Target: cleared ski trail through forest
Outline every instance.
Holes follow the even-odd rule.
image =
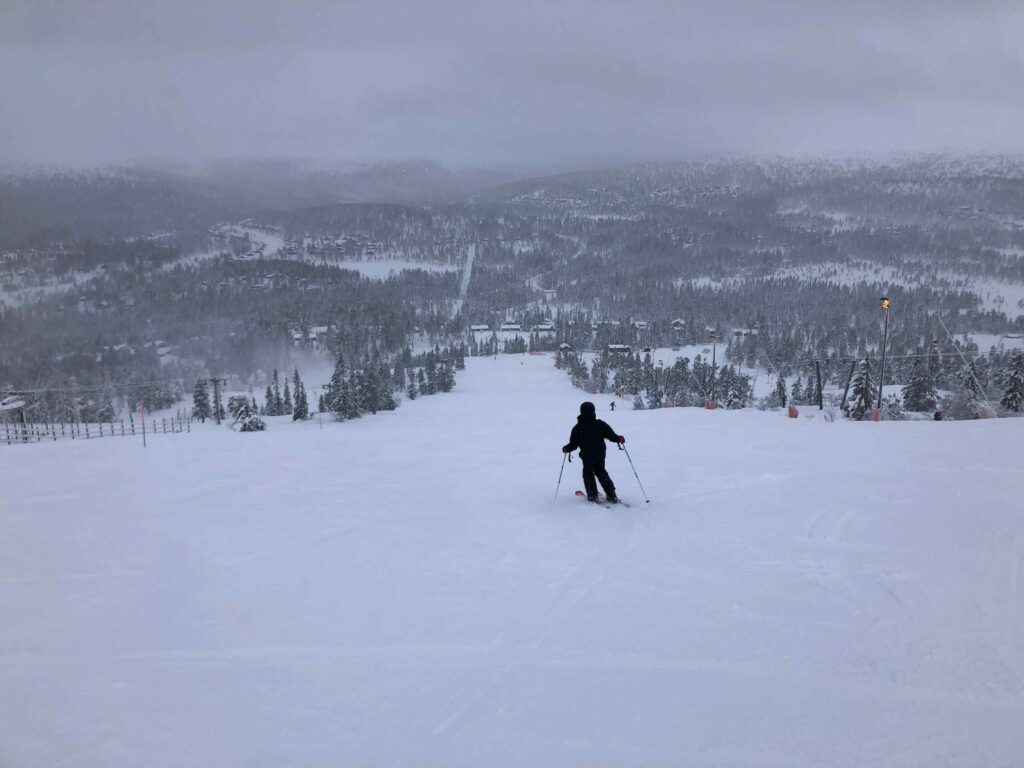
[[[452,318],[457,317],[464,305],[472,275],[473,266],[475,261],[477,245],[474,243],[468,246],[466,262],[464,266],[460,284],[459,297],[454,303],[452,309]]]
[[[600,415],[624,435],[652,503],[645,506],[624,456],[611,447],[607,466],[632,509],[591,507],[571,496],[581,486],[578,461],[566,466],[560,499],[552,501],[564,444],[583,396],[545,356],[470,359],[454,393],[404,402],[398,411],[340,424],[272,422],[271,432],[245,435],[206,425],[191,435],[152,436],[148,450],[128,438],[22,446],[0,449],[0,766],[234,766],[277,765],[1010,766],[1024,754],[1024,481],[1019,467],[1024,421],[854,424],[785,419],[781,414],[684,409],[608,412],[609,395],[594,397]]]

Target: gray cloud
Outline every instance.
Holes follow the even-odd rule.
[[[713,151],[843,152],[946,149],[1024,151],[1024,48],[1024,10],[1019,3],[930,0],[835,2],[740,0],[626,3],[581,0],[503,3],[465,0],[348,2],[243,0],[156,2],[141,0],[6,0],[0,7],[0,155],[7,160],[74,162],[118,161],[135,157],[316,156],[343,159],[429,157],[450,163],[582,163],[613,159],[671,157]]]

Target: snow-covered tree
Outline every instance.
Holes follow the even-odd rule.
[[[286,380],[284,384],[284,387],[282,403],[281,415],[292,415],[293,409],[293,404],[288,381]]]
[[[731,374],[728,391],[726,397],[726,407],[729,409],[738,409],[746,407],[750,388],[750,380],[747,376],[737,373],[734,367],[730,366]]]
[[[415,373],[413,369],[408,369],[407,373],[408,379],[406,390],[406,396],[410,401],[416,399],[418,395]]]
[[[856,420],[862,420],[873,408],[876,391],[869,358],[865,357],[859,363],[851,383],[851,391],[847,405],[847,412],[849,417]]]
[[[295,399],[292,416],[295,421],[308,419],[309,414],[309,409],[307,396],[305,388],[299,376],[297,368],[294,371],[292,381],[294,387]]]
[[[339,410],[338,402],[342,395],[344,389],[346,378],[346,372],[343,355],[338,354],[333,372],[325,392],[321,397],[320,411],[329,410],[337,414]]]
[[[933,374],[930,366],[920,359],[914,359],[907,385],[902,389],[903,405],[907,410],[917,412],[927,412],[934,411],[938,406],[938,398]]]
[[[266,425],[252,409],[251,402],[247,396],[232,396],[228,403],[228,408],[233,420],[232,427],[244,432],[262,431],[266,429]]]
[[[1004,393],[1000,402],[1003,407],[1010,411],[1019,412],[1024,408],[1024,351],[1016,351],[1011,359],[1008,370],[1004,378]]]
[[[816,382],[813,378],[808,377],[802,403],[809,404],[817,404],[819,400],[819,394]]]
[[[804,401],[804,392],[802,378],[798,375],[796,379],[794,380],[790,394],[790,399],[793,404],[802,404]]]
[[[272,391],[273,405],[268,404],[267,408],[268,414],[276,416],[283,414],[283,401],[280,388],[278,370],[274,368],[272,380]]]
[[[987,377],[981,358],[976,358],[970,362],[962,366],[957,376],[963,395],[964,402],[963,404],[967,411],[967,418],[979,418],[981,414],[981,407],[986,398],[983,382]],[[958,410],[955,406],[954,411]]]
[[[196,383],[193,395],[193,408],[192,413],[193,417],[199,419],[202,423],[208,418],[212,417],[212,410],[209,398],[209,394],[204,380],[200,379]]]
[[[883,406],[884,419],[888,421],[898,421],[904,419],[903,407],[899,397],[895,395],[890,395],[883,398]]]
[[[788,400],[785,378],[781,374],[777,380],[775,389],[772,398],[772,404],[776,407],[786,407]]]

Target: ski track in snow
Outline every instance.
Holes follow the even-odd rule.
[[[470,359],[454,393],[404,402],[398,411],[322,428],[272,417],[268,433],[245,435],[202,424],[190,435],[151,435],[148,450],[130,438],[3,447],[0,468],[0,766],[488,765],[851,766],[1016,765],[1024,751],[1024,517],[1018,456],[1024,420],[834,424],[754,411],[605,411],[609,398],[595,398],[602,416],[624,435],[652,503],[646,506],[624,455],[610,450],[608,468],[632,509],[587,506],[574,497],[581,465],[567,464],[559,499],[552,500],[564,443],[582,398],[546,355]]]

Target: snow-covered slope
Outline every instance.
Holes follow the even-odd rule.
[[[1009,766],[1024,753],[1024,477],[1019,470],[1024,421],[833,424],[757,412],[649,411],[598,410],[623,434],[653,503],[645,505],[622,453],[609,453],[609,468],[632,509],[591,507],[575,499],[580,464],[568,464],[559,501],[552,501],[561,453],[581,397],[546,356],[471,359],[455,393],[405,403],[398,411],[345,424],[283,424],[264,434],[238,434],[208,426],[190,435],[151,436],[149,448],[122,438],[4,448],[0,457],[0,766],[278,766],[400,765]]]

